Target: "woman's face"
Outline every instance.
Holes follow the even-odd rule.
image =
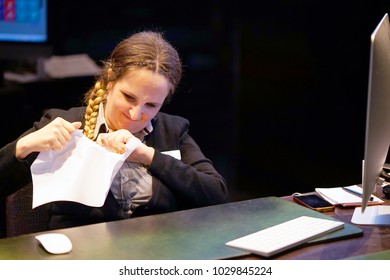
[[[132,134],[139,132],[147,125],[150,120],[156,116],[169,92],[169,83],[167,79],[160,74],[147,70],[142,69],[129,72],[114,83],[110,84],[107,93],[105,108],[105,116],[109,129],[114,131],[120,129],[128,129]]]

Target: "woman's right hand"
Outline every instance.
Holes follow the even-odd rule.
[[[41,152],[51,150],[57,151],[62,149],[70,140],[73,132],[81,127],[81,122],[75,122],[71,123],[59,117],[58,117],[42,128],[23,137],[19,139],[16,145],[16,152],[15,156],[19,159],[23,159],[27,157],[30,153],[35,152]]]

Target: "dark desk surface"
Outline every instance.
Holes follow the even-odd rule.
[[[62,255],[51,255],[39,246],[34,234],[24,235],[11,238],[0,239],[0,259],[168,259],[262,259],[258,256],[250,254],[225,246],[224,243],[238,237],[301,215],[308,215],[330,219],[335,218],[345,222],[347,226],[336,235],[327,235],[325,243],[313,244],[278,255],[275,259],[343,259],[390,250],[390,227],[366,226],[357,226],[350,224],[353,209],[338,208],[334,211],[325,215],[298,205],[291,201],[290,197],[279,198],[269,197],[231,203],[165,214],[65,229],[56,231],[66,234],[72,241],[73,249],[70,253]],[[390,253],[379,258],[390,258]]]
[[[382,258],[390,259],[390,226],[365,226],[359,225],[357,226],[363,230],[363,236],[315,245],[310,246],[289,252],[278,257],[275,259],[334,259],[357,258],[364,258],[368,255],[373,254],[371,258],[376,258],[376,253],[378,258]],[[336,207],[335,211],[325,213],[328,215],[339,220],[347,223],[351,223],[351,219],[354,211],[353,207],[350,208]],[[256,256],[253,255],[245,257],[248,259],[259,258]],[[287,201],[292,201],[292,197],[284,197]],[[390,205],[390,201],[385,200],[386,205]],[[378,196],[384,199],[379,193]]]

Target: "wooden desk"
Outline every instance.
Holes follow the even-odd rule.
[[[224,243],[240,236],[248,234],[260,229],[303,215],[330,218],[325,215],[291,202],[289,197],[282,198],[268,197],[170,213],[72,228],[55,231],[65,233],[72,241],[73,249],[70,253],[62,255],[51,255],[39,246],[34,234],[24,235],[11,238],[0,239],[0,259],[128,259],[166,259],[262,259],[258,256],[247,254],[239,250],[227,247]],[[275,257],[275,259],[341,259],[378,252],[390,249],[390,227],[365,226],[360,228],[349,224],[354,209],[343,209],[337,208],[335,212],[327,214],[347,223],[343,230],[329,234],[325,238],[327,242],[293,250]]]

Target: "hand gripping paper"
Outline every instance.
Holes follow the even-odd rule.
[[[82,134],[81,130],[77,130],[72,135],[71,141],[60,151],[53,151],[41,152],[31,166],[31,170],[33,185],[33,208],[49,202],[58,201],[72,201],[95,207],[101,207],[104,203],[114,177],[126,159],[142,142],[137,138],[133,136],[126,145],[127,151],[123,154],[119,154],[111,152],[102,147]]]

